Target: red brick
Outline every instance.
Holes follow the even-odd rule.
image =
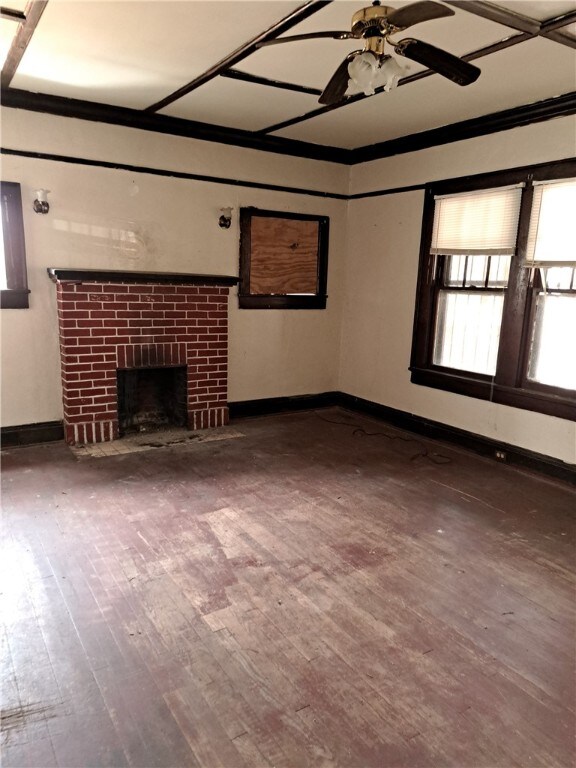
[[[117,314],[113,311],[109,310],[93,310],[90,314],[90,318],[114,318]]]

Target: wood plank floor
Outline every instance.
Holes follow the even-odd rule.
[[[2,652],[3,767],[169,766],[302,768],[310,766],[506,768],[510,766],[572,767],[575,763],[575,542],[576,494],[573,488],[433,443],[418,443],[355,432],[355,424],[396,437],[407,436],[380,423],[337,409],[235,421],[244,437],[227,441],[167,447],[142,453],[78,460],[63,443],[3,451]]]

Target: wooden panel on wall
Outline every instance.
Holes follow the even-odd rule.
[[[313,294],[317,292],[319,235],[319,222],[315,221],[286,218],[275,218],[254,216],[251,223],[250,294]]]

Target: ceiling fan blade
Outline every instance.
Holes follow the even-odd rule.
[[[387,19],[389,23],[399,28],[405,28],[418,23],[435,19],[454,15],[456,13],[452,9],[431,0],[423,0],[407,6],[399,8],[388,15]]]
[[[347,39],[357,37],[349,31],[326,31],[322,32],[318,32],[277,38],[256,44],[256,48],[260,48],[278,44],[318,38]]]
[[[350,77],[348,70],[348,66],[353,57],[361,51],[357,51],[346,57],[336,70],[319,98],[319,103],[330,106],[339,102],[342,100],[347,90]]]
[[[481,72],[479,68],[447,52],[429,44],[412,38],[406,38],[393,45],[396,53],[419,63],[462,86],[468,85],[476,81]]]

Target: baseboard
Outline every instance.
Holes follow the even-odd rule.
[[[57,441],[64,439],[64,431],[62,422],[58,421],[45,422],[0,428],[0,439],[2,447],[11,447]]]
[[[288,397],[269,398],[228,403],[230,418],[239,418],[294,411],[310,410],[338,405],[341,392],[328,392],[319,394]]]
[[[576,485],[576,467],[548,456],[505,443],[387,406],[340,392],[329,392],[324,394],[246,401],[229,404],[231,417],[235,418],[337,406],[378,418],[394,426],[429,438],[448,442],[498,462],[528,469]],[[497,458],[497,453],[503,454],[504,458]]]

